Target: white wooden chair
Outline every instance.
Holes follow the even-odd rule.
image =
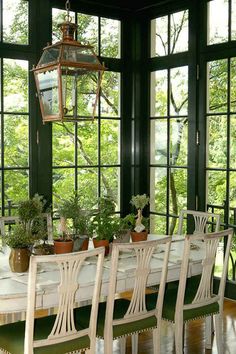
[[[95,353],[96,339],[96,322],[100,293],[104,255],[104,248],[98,248],[87,251],[58,255],[36,256],[31,256],[29,274],[27,309],[26,321],[22,321],[1,326],[0,335],[0,352],[15,354],[33,354],[34,352],[48,354],[53,354],[78,353],[82,351],[93,354]],[[44,262],[46,266],[52,263],[58,266],[59,272],[59,285],[57,286],[58,306],[57,314],[49,316],[42,317],[35,319],[36,292],[37,286],[37,266],[43,264]],[[75,300],[78,295],[80,283],[79,276],[85,262],[88,257],[93,257],[97,260],[94,266],[94,276],[95,282],[92,299],[91,312],[86,314],[88,318],[88,327],[82,329],[78,327],[74,319],[76,317]]]
[[[189,216],[193,218],[194,220],[194,224],[195,228],[193,234],[197,234],[209,232],[211,231],[207,229],[208,222],[215,225],[214,231],[219,231],[220,229],[220,215],[218,214],[206,212],[191,210],[182,210],[180,211],[178,229],[177,234],[179,235],[183,234],[183,224],[185,219]]]
[[[137,353],[138,333],[148,330],[153,330],[153,336],[154,354],[160,353],[160,333],[163,299],[165,288],[171,238],[166,236],[166,238],[153,241],[146,241],[131,243],[113,243],[110,270],[110,278],[107,301],[99,304],[97,334],[98,337],[104,339],[104,354],[112,354],[113,339],[119,339],[121,347],[121,353],[125,352],[126,337],[132,335],[132,353]],[[146,301],[146,289],[148,277],[150,273],[151,265],[150,263],[154,250],[159,247],[165,251],[163,265],[160,271],[160,279],[156,280],[160,285],[157,300],[151,309],[149,305]],[[116,294],[120,292],[117,286],[117,274],[121,267],[125,267],[124,262],[129,266],[131,261],[135,272],[135,282],[130,284],[133,290],[131,300],[121,298],[117,299]],[[127,255],[127,252],[132,252],[134,258],[121,258],[123,254]],[[89,311],[89,307],[82,310],[84,314]],[[128,275],[125,281],[129,282]],[[79,318],[84,318],[82,314]]]
[[[223,354],[223,314],[223,305],[224,295],[230,250],[233,232],[233,229],[228,229],[223,231],[205,234],[187,235],[185,239],[184,249],[178,288],[167,289],[165,294],[164,301],[162,318],[174,324],[176,354],[183,354],[183,339],[184,323],[199,318],[213,316],[215,320],[215,329],[217,348],[218,354]],[[204,251],[202,263],[202,272],[200,278],[193,277],[188,279],[189,261],[191,249],[191,242],[201,241],[201,248],[203,247]],[[226,249],[221,274],[219,289],[213,292],[212,280],[216,259],[217,250],[219,242],[226,242]],[[155,300],[150,294],[149,299],[150,303]]]

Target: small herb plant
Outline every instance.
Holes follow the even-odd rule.
[[[18,248],[16,249],[23,248],[27,248],[33,244],[34,240],[31,233],[25,230],[23,224],[16,224],[12,232],[6,235],[5,240],[6,244],[11,248]]]

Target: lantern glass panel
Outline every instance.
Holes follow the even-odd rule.
[[[77,112],[78,116],[91,117],[94,107],[96,101],[98,80],[99,80],[99,74],[98,72],[90,71],[85,71],[82,76],[80,74],[79,79],[77,85],[77,93],[78,91],[77,100],[77,104],[78,110]],[[96,106],[95,115],[97,115],[97,104]]]
[[[54,48],[45,49],[42,55],[38,64],[38,66],[42,66],[43,65],[52,63],[57,62],[59,55],[60,52],[59,47],[52,47]]]
[[[95,56],[90,48],[80,47],[72,45],[64,45],[62,51],[62,59],[63,61],[87,63],[92,64],[99,64],[99,62],[96,56]]]
[[[38,75],[39,89],[40,99],[43,106],[44,114],[45,115],[55,115],[59,113],[59,106],[58,77],[58,73],[56,69],[54,70],[48,71],[40,73],[35,74]]]

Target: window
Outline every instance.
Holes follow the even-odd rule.
[[[97,202],[99,196],[104,195],[110,195],[116,202],[119,211],[120,195],[120,124],[121,119],[120,112],[120,84],[121,78],[119,72],[106,71],[103,76],[102,86],[100,92],[98,108],[96,117],[94,121],[83,121],[76,123],[53,123],[53,208],[56,209],[61,199],[65,198],[72,194],[75,189],[79,192],[83,206],[87,208],[94,206]],[[78,13],[71,12],[72,20],[77,21],[78,25],[78,38],[80,42],[93,45],[96,54],[106,58],[116,59],[120,57],[120,21],[101,17]],[[63,22],[65,11],[53,9],[53,42],[60,40],[60,34],[58,33],[57,24]],[[86,110],[86,106],[82,109]]]

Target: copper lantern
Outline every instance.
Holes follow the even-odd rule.
[[[77,26],[70,21],[69,10],[65,22],[60,25],[62,36],[62,40],[52,45],[45,47],[42,55],[37,66],[33,68],[43,121],[48,122],[59,121],[63,122],[68,121],[75,121],[93,119],[96,114],[96,110],[102,76],[105,68],[99,61],[93,50],[93,47],[89,45],[84,45],[74,39],[74,34]]]

